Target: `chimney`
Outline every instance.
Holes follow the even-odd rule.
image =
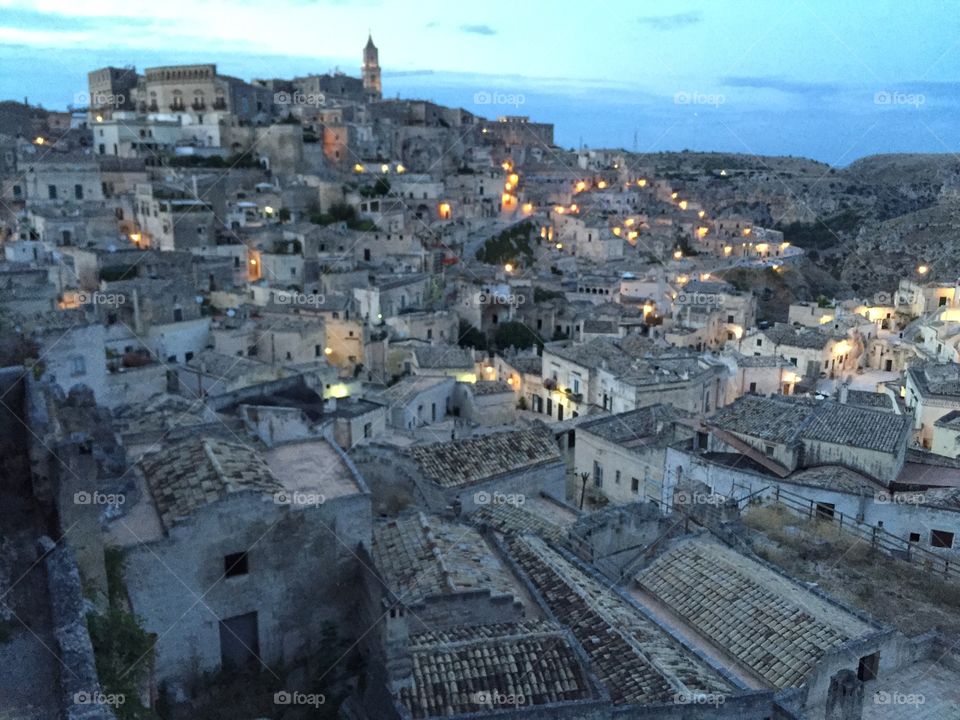
[[[848,400],[849,380],[847,380],[840,385],[839,392],[839,402],[842,404],[847,404]]]

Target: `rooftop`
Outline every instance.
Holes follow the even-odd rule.
[[[413,352],[419,369],[441,369],[452,368],[470,370],[474,369],[474,361],[473,354],[470,349],[453,346],[427,346],[416,348]]]
[[[552,432],[544,426],[530,429],[495,433],[472,438],[412,447],[408,452],[418,464],[426,478],[444,488],[464,487],[500,475],[530,468],[543,464],[561,461],[561,455]]]
[[[402,688],[398,699],[410,712],[413,718],[446,717],[499,709],[484,701],[483,695],[502,693],[514,688],[524,696],[522,708],[589,699],[597,695],[565,629],[550,622],[537,620],[514,624],[469,625],[442,632],[430,632],[410,635],[410,644],[414,683],[411,688]]]
[[[254,491],[270,497],[284,488],[257,451],[243,444],[205,437],[193,437],[167,447],[142,459],[141,464],[146,482],[163,525],[168,529],[201,507],[225,498],[228,494],[246,491]]]
[[[388,589],[406,605],[415,605],[432,596],[487,590],[494,596],[507,596],[519,599],[524,595],[518,586],[516,579],[475,529],[469,526],[451,522],[420,512],[411,512],[397,518],[375,524],[371,552],[374,561]]]
[[[668,405],[659,404],[623,413],[603,417],[580,424],[577,430],[582,430],[617,444],[628,444],[634,441],[656,436],[666,422],[671,422],[677,418],[677,412]]]
[[[728,694],[733,688],[717,671],[690,651],[607,583],[602,583],[538,538],[528,535],[511,539],[509,545],[511,554],[542,596],[556,618],[570,629],[588,654],[594,671],[609,692],[615,704],[646,704],[671,702],[677,693],[692,694],[707,693]]]
[[[851,640],[874,634],[878,629],[843,607],[813,592],[769,567],[714,541],[690,537],[681,541],[658,556],[636,579],[641,587],[666,605],[698,633],[709,639],[776,689],[800,686],[825,653]]]
[[[960,365],[953,363],[942,363],[928,362],[910,367],[907,371],[908,375],[918,388],[922,395],[928,396],[933,395],[955,397],[960,396]]]
[[[776,345],[783,345],[811,349],[823,349],[833,340],[838,338],[832,333],[824,332],[817,328],[799,327],[787,324],[778,323],[771,327],[761,332]]]
[[[845,405],[829,400],[820,401],[794,396],[765,397],[746,395],[717,411],[710,422],[720,429],[777,443],[791,444],[803,440],[819,441],[890,453],[898,453],[911,423],[907,417],[886,412]]]

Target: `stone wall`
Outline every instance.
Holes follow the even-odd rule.
[[[82,593],[80,574],[71,549],[65,544],[55,544],[50,538],[44,537],[39,540],[39,551],[46,554],[44,560],[51,603],[51,612],[54,634],[58,648],[57,656],[67,671],[61,673],[62,711],[66,720],[116,720],[109,704],[97,701],[103,698],[97,674],[95,660],[86,622],[85,602]]]

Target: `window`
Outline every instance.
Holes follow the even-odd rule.
[[[734,317],[732,314],[727,316],[727,322],[729,323],[733,323],[735,322]]]
[[[320,345],[315,345],[315,357],[320,357],[322,354],[322,350]]]
[[[426,336],[427,334],[427,339],[430,340],[433,338],[433,330],[431,329],[427,329]],[[351,334],[352,336],[352,331]]]
[[[224,557],[224,573],[226,577],[232,577],[244,575],[248,574],[248,556],[246,552],[240,552],[229,554]]]
[[[771,456],[774,454],[774,450],[775,450],[774,446],[770,444],[766,444],[764,447],[764,452],[767,456]]]
[[[180,308],[175,308],[173,313],[174,321],[179,322],[183,320],[183,310]]]
[[[794,366],[798,366],[798,362],[796,357],[792,357],[788,359],[790,360],[790,361]]]
[[[621,471],[616,469],[615,474],[615,484],[619,485],[621,481]]]
[[[761,347],[762,345],[762,339],[760,338],[759,337],[756,341],[756,345],[757,347]]]
[[[635,494],[639,494],[639,479],[635,477],[631,477],[631,491]]]
[[[953,548],[954,533],[941,530],[937,530],[931,529],[930,543],[931,547],[940,548]]]
[[[364,438],[368,438],[372,437],[372,423],[369,422],[364,424],[363,430],[363,434]]]
[[[857,675],[859,681],[866,682],[877,678],[879,668],[879,661],[880,657],[878,652],[867,656],[861,657],[859,661]]]
[[[76,200],[83,200],[84,195],[83,188],[82,184],[76,184],[74,187],[74,195]]]
[[[594,460],[593,467],[593,473],[594,485],[599,488],[602,488],[603,484],[603,470],[602,465],[598,462]]]
[[[48,185],[48,198],[51,200],[57,200],[57,187],[54,185]]]
[[[920,533],[912,532],[909,535],[909,543],[919,543],[921,538]]]
[[[752,381],[749,385],[749,393],[754,394],[756,393],[757,389],[757,383]]]
[[[947,305],[948,299],[946,296],[942,296],[939,298],[938,307],[942,307]]]

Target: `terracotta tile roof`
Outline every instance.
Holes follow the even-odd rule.
[[[767,567],[715,542],[691,538],[664,552],[636,578],[639,584],[678,614],[698,632],[710,639],[777,689],[799,686],[826,652],[854,638],[872,634],[876,629],[850,613]]]
[[[407,605],[417,604],[429,596],[446,595],[485,589],[498,596],[515,596],[517,592],[515,578],[491,550],[477,530],[469,526],[449,522],[417,511],[374,526],[371,554],[389,590]]]
[[[710,424],[729,432],[781,443],[795,443],[802,439],[846,445],[889,453],[897,453],[909,426],[909,420],[906,416],[842,404],[828,400],[819,401],[795,396],[767,397],[745,395],[731,404],[720,409],[711,419]]]
[[[733,688],[717,672],[687,650],[657,624],[649,619],[606,584],[589,575],[538,538],[529,535],[511,539],[509,546],[512,555],[534,584],[558,620],[571,630],[587,653],[594,671],[609,692],[615,704],[643,704],[671,702],[676,693],[729,693]]]
[[[241,444],[213,438],[200,437],[187,439],[145,457],[141,462],[145,478],[163,525],[168,528],[200,507],[220,500],[230,493],[245,491],[258,491],[268,497],[284,489],[256,450]]]
[[[400,689],[398,700],[410,711],[413,718],[448,717],[507,708],[486,702],[484,696],[492,694],[523,696],[521,708],[591,699],[596,696],[584,668],[563,629],[546,621],[532,621],[516,624],[500,624],[463,627],[447,632],[432,632],[410,636],[414,683],[412,687]]]
[[[425,477],[441,487],[450,488],[467,486],[496,476],[562,460],[560,452],[551,431],[543,426],[526,430],[495,433],[472,438],[412,447],[408,452],[418,464]]]

